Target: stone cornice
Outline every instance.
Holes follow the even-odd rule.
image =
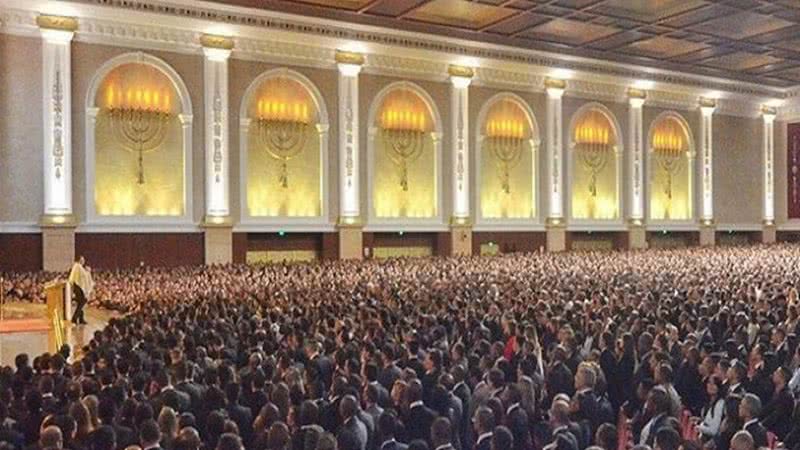
[[[363,42],[376,43],[378,47],[396,45],[402,47],[398,51],[368,52],[363,72],[401,77],[447,81],[449,66],[456,56],[434,53],[445,52],[488,58],[475,65],[475,85],[524,91],[543,92],[547,73],[555,68],[572,68],[585,71],[572,73],[564,95],[625,103],[632,77],[641,76],[658,83],[658,88],[648,89],[647,105],[680,109],[695,109],[699,97],[716,88],[728,94],[718,101],[717,113],[755,117],[759,115],[761,105],[772,99],[796,95],[798,91],[759,90],[745,83],[720,87],[710,82],[702,85],[695,80],[668,74],[638,73],[623,65],[615,65],[602,71],[594,71],[581,67],[584,62],[566,61],[514,50],[504,53],[492,47],[483,48],[459,47],[443,38],[425,45],[427,37],[423,35],[414,38],[378,32],[368,33],[358,28],[338,29],[290,20],[277,13],[275,18],[267,16],[269,11],[259,11],[246,17],[235,10],[225,14],[207,11],[209,4],[197,2],[199,6],[167,6],[151,0],[72,0],[71,4],[108,5],[134,11],[124,18],[132,22],[124,22],[114,19],[78,15],[79,30],[75,36],[76,41],[145,49],[154,49],[194,54],[201,54],[202,29],[193,30],[165,24],[153,25],[152,14],[157,13],[208,21],[219,21],[250,27],[276,29],[276,36],[255,37],[252,28],[242,29],[242,34],[229,33],[235,46],[231,58],[259,60],[279,64],[336,69],[336,38],[358,39]],[[21,8],[10,9],[0,6],[0,32],[36,35],[38,12]],[[312,39],[292,41],[285,33],[317,34],[333,37],[330,49]],[[423,51],[409,51],[409,46]],[[20,6],[20,0],[10,2]],[[138,17],[141,13],[151,17]],[[99,8],[92,6],[92,13]]]

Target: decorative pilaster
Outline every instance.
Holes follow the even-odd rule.
[[[235,43],[230,37],[203,35],[200,40],[203,47],[204,61],[204,109],[205,131],[205,193],[206,203],[204,224],[205,228],[205,264],[223,264],[232,262],[232,224],[230,219],[229,198],[229,132],[228,123],[229,119],[228,96],[228,60]]]
[[[469,88],[474,72],[472,68],[450,65],[448,71],[451,83],[451,114],[452,120],[451,133],[451,142],[453,146],[452,158],[453,202],[453,216],[451,222],[451,255],[470,255],[472,250],[470,216],[469,163],[470,154],[469,149],[469,111],[468,106]]]
[[[360,208],[359,121],[359,74],[365,59],[363,54],[341,51],[337,51],[335,56],[339,72],[338,85],[339,125],[339,213],[339,259],[363,259],[362,243],[362,229]]]
[[[762,107],[763,129],[762,145],[763,153],[763,215],[762,243],[774,243],[776,239],[775,216],[774,179],[774,121],[776,114],[776,108],[766,107]]]
[[[78,25],[75,18],[42,15],[36,19],[42,36],[43,74],[43,159],[44,211],[41,219],[43,250],[43,269],[47,271],[67,271],[74,259],[74,232],[76,224],[73,216],[72,201],[72,165],[71,74],[71,42]]]
[[[715,230],[713,206],[713,113],[716,107],[716,100],[705,98],[701,98],[699,104],[701,115],[700,140],[702,142],[700,147],[701,183],[700,238],[700,245],[705,246],[715,244]]]
[[[564,202],[563,159],[563,131],[562,108],[562,97],[566,87],[566,81],[555,79],[546,79],[545,84],[547,95],[546,117],[547,125],[546,129],[547,171],[548,210],[546,226],[547,230],[547,251],[564,251],[566,247],[566,233],[563,209]]]
[[[630,176],[629,191],[630,210],[628,224],[628,248],[633,249],[647,248],[646,235],[644,224],[644,149],[643,126],[643,107],[646,97],[646,91],[630,88],[628,92],[629,102],[629,116],[628,145],[631,150],[629,161],[630,165],[629,172]]]

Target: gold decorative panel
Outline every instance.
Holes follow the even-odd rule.
[[[404,257],[429,257],[433,255],[433,251],[431,247],[423,246],[413,246],[409,247],[374,247],[372,251],[373,253],[373,257],[380,259]]]
[[[184,164],[182,127],[177,116],[179,99],[169,79],[157,69],[149,65],[133,63],[122,65],[114,69],[101,83],[95,103],[99,108],[95,129],[95,209],[99,215],[114,216],[179,216],[184,214]],[[153,120],[147,120],[152,114]]]
[[[437,216],[436,157],[436,147],[433,134],[433,119],[423,99],[413,90],[405,88],[397,88],[385,96],[381,105],[374,123],[375,130],[373,149],[373,205],[375,216],[379,218],[430,218]]]
[[[692,217],[691,184],[691,172],[689,164],[690,140],[687,132],[683,125],[677,118],[670,116],[665,116],[652,125],[653,129],[650,135],[650,140],[648,144],[650,161],[650,219],[657,220],[687,220]]]
[[[251,265],[280,263],[289,262],[306,262],[318,260],[318,255],[316,251],[310,250],[269,250],[267,251],[247,251],[246,256],[246,263]]]
[[[421,21],[439,24],[464,26],[473,29],[477,29],[496,22],[513,14],[515,10],[464,0],[434,0],[426,3],[409,14],[409,18]]]
[[[617,164],[616,163],[619,139],[612,122],[604,112],[597,108],[584,109],[575,122],[570,138],[572,167],[571,188],[571,212],[572,218],[606,220],[619,218],[619,201]]]
[[[248,214],[252,217],[319,217],[322,213],[322,158],[320,152],[320,134],[317,128],[318,114],[314,101],[305,86],[295,80],[285,77],[275,77],[266,80],[258,87],[249,105],[250,122],[247,139],[247,202]]]
[[[480,143],[480,201],[481,217],[489,219],[531,218],[535,216],[535,155],[533,144],[535,130],[531,129],[531,121],[526,112],[516,101],[506,98],[495,102],[488,111],[481,130]]]

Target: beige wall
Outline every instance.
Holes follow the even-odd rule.
[[[763,186],[762,166],[763,162],[762,136],[763,132],[763,122],[760,117],[754,118],[714,115],[713,128],[713,163],[714,215],[718,224],[760,224],[762,220],[763,202],[762,198]]]
[[[42,113],[42,71],[41,40],[37,38],[18,37],[0,33],[0,172],[0,222],[37,222],[43,211],[43,182],[42,178],[43,150]]]

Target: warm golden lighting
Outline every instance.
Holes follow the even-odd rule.
[[[653,189],[651,193],[651,214],[654,218],[667,220],[674,219],[686,219],[690,217],[688,193],[688,178],[680,176],[687,166],[688,141],[686,132],[678,121],[670,116],[654,124],[654,131],[650,142],[652,158],[652,169],[662,189]]]
[[[608,206],[615,204],[606,194],[604,199],[599,195],[598,180],[614,157],[616,138],[609,120],[603,113],[594,109],[586,112],[575,127],[573,145],[576,155],[576,159],[584,170],[588,172],[588,196],[584,202],[580,193],[573,191],[573,215],[580,218],[605,219],[616,217],[617,208]]]
[[[140,215],[147,216],[178,216],[184,213],[184,164],[181,129],[177,122],[177,109],[180,103],[171,81],[159,70],[147,64],[132,63],[119,66],[109,73],[101,85],[95,101],[100,110],[95,127],[95,209],[99,215],[126,216]]]
[[[250,115],[253,119],[248,138],[247,206],[249,215],[253,217],[315,217],[322,215],[321,188],[321,163],[319,134],[315,132],[318,114],[313,100],[306,87],[299,82],[285,76],[279,76],[266,80],[258,86],[254,99],[250,105]]]
[[[378,110],[375,126],[380,130],[379,142],[383,147],[382,151],[376,152],[373,192],[373,206],[377,217],[397,217],[422,218],[436,216],[436,194],[435,175],[436,165],[435,152],[429,150],[434,146],[431,131],[433,122],[426,105],[420,96],[410,89],[400,88],[388,94]]]

